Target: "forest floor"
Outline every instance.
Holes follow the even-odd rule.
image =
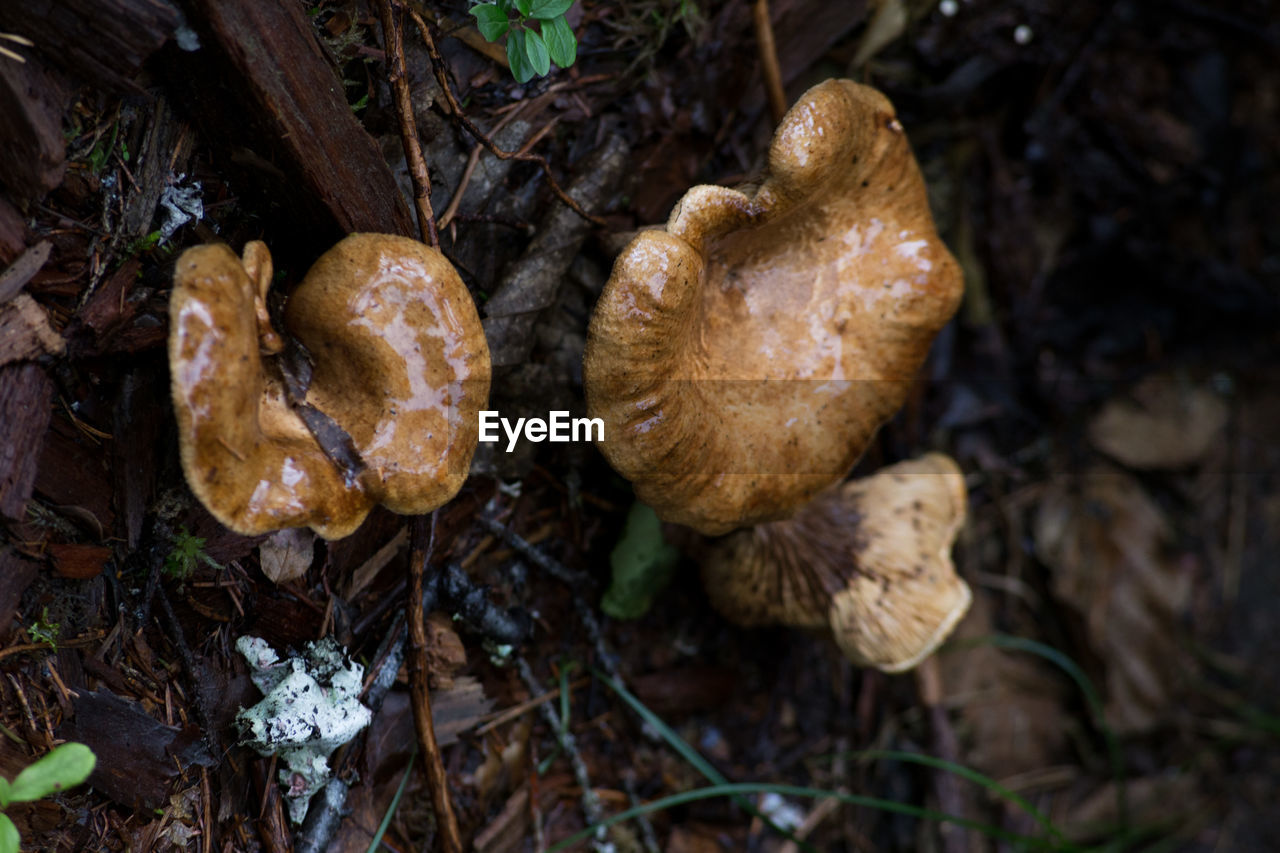
[[[954,554],[975,602],[946,648],[913,675],[854,668],[826,637],[783,629],[740,629],[715,615],[689,559],[639,619],[611,619],[598,608],[633,495],[591,445],[523,443],[516,454],[481,448],[463,492],[435,516],[432,565],[459,564],[494,604],[532,615],[532,636],[508,654],[445,612],[430,619],[432,700],[449,792],[467,850],[545,851],[603,816],[724,781],[816,789],[689,800],[614,825],[602,835],[619,851],[1273,850],[1280,826],[1280,266],[1280,15],[1263,0],[1211,3],[771,0],[778,64],[791,101],[823,78],[848,77],[880,87],[893,101],[927,180],[939,231],[965,270],[966,301],[939,338],[905,409],[879,432],[854,475],[935,449],[953,455],[967,476],[970,510]],[[165,346],[174,258],[189,245],[264,239],[275,258],[277,292],[288,293],[314,259],[350,230],[418,233],[376,2],[321,0],[274,12],[265,4],[192,0],[166,19],[167,1],[114,0],[91,34],[43,29],[16,6],[0,12],[0,30],[29,36],[24,69],[0,55],[6,96],[24,92],[7,120],[0,213],[0,328],[35,342],[21,352],[0,337],[0,766],[7,778],[64,739],[90,744],[98,763],[87,787],[7,810],[31,850],[299,850],[275,778],[279,763],[244,746],[233,719],[260,698],[235,640],[257,635],[283,653],[331,635],[373,674],[401,632],[411,549],[408,520],[379,509],[346,540],[237,536],[219,525],[188,491],[179,461]],[[687,187],[744,182],[759,174],[773,128],[748,0],[580,0],[567,15],[580,43],[574,66],[519,85],[458,1],[408,5],[430,24],[440,65],[407,14],[402,46],[443,249],[477,299],[494,355],[493,407],[510,416],[582,409],[581,355],[589,313],[621,245],[640,227],[661,223]],[[408,677],[402,669],[364,736],[336,758],[349,798],[328,850],[366,850],[385,815],[388,850],[428,849],[437,829],[416,749]],[[326,74],[285,52],[287,30],[271,21],[297,21]],[[481,149],[458,113],[506,148],[546,158],[501,160]],[[96,66],[94,44],[140,44],[151,31],[156,44]],[[328,93],[338,92],[340,120],[305,133]],[[556,199],[552,178],[604,224],[586,222]],[[445,71],[456,113],[431,70]]]

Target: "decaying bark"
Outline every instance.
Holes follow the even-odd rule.
[[[373,232],[412,236],[416,233],[409,210],[377,146],[352,113],[334,70],[329,66],[299,3],[262,3],[257,0],[192,0],[193,20],[206,28],[200,34],[206,50],[219,56],[228,68],[232,89],[242,100],[235,105],[258,123],[266,138],[277,140],[282,152],[281,163],[291,179],[283,189],[295,194],[294,206],[304,217],[319,207],[336,233]],[[211,94],[218,69],[205,67],[201,70]]]

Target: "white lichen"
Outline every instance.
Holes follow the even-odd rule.
[[[282,660],[266,641],[245,635],[235,645],[252,669],[251,678],[265,696],[258,704],[238,712],[236,722],[246,743],[265,756],[277,754],[283,766],[279,775],[292,822],[303,822],[311,796],[324,786],[330,777],[328,759],[334,750],[351,740],[371,720],[371,712],[358,701],[363,678],[363,666],[348,660],[345,653],[331,637],[307,645],[304,654]]]

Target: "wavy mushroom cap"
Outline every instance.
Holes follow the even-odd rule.
[[[351,234],[318,259],[289,301],[284,315],[287,328],[310,351],[315,365],[307,400],[346,429],[374,479],[378,501],[397,513],[414,514],[429,512],[454,497],[466,478],[478,439],[478,412],[487,404],[491,368],[488,348],[473,300],[452,264],[437,250],[409,238],[375,234]]]
[[[831,80],[810,89],[787,114],[773,138],[765,180],[755,188],[694,187],[677,204],[664,231],[644,231],[620,255],[593,315],[583,364],[589,415],[605,420],[604,454],[660,517],[714,536],[746,525],[783,518],[849,471],[878,427],[900,407],[933,338],[954,313],[963,290],[960,269],[936,234],[920,172],[887,98],[870,88],[845,80]]]
[[[311,353],[315,364],[306,400],[348,434],[365,468],[356,478],[347,477],[332,461],[287,398],[279,368],[261,354],[280,351],[279,340],[269,326],[263,302],[271,277],[270,257],[263,243],[249,243],[242,261],[223,245],[187,249],[176,264],[169,346],[172,388],[184,471],[194,493],[222,524],[248,536],[288,527],[309,526],[328,539],[352,533],[379,502],[398,512],[425,513],[452,498],[465,479],[476,442],[476,414],[488,398],[489,355],[475,306],[455,270],[438,251],[410,239],[384,235],[355,234],[343,240],[315,263],[287,305],[286,325]]]
[[[968,609],[972,593],[955,571],[949,552],[966,514],[966,492],[963,477],[952,459],[940,454],[929,454],[919,459],[898,463],[870,476],[829,489],[787,521],[763,524],[716,542],[703,563],[703,581],[713,605],[728,619],[744,625],[779,624],[830,631],[845,656],[854,663],[897,673],[914,667],[942,643]]]

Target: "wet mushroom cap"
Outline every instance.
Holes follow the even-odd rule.
[[[439,252],[415,241],[393,236],[358,234],[346,238],[317,261],[287,305],[286,325],[310,352],[315,366],[305,400],[350,437],[364,468],[357,477],[347,476],[330,458],[287,398],[283,378],[274,359],[263,357],[282,348],[268,321],[263,300],[271,279],[270,257],[264,244],[248,244],[243,261],[223,245],[189,248],[177,261],[171,306],[170,365],[184,472],[194,493],[223,525],[248,536],[288,527],[309,526],[328,539],[352,533],[379,502],[398,512],[424,513],[451,499],[465,479],[476,442],[476,414],[488,398],[489,356],[474,304],[454,269]]]
[[[490,356],[473,300],[452,264],[437,250],[411,239],[379,234],[351,234],[317,260],[285,307],[285,326],[311,353],[315,371],[306,399],[347,430],[375,482],[378,501],[397,513],[414,514],[431,511],[453,497],[466,479],[478,439],[478,413],[487,403],[490,381]]]
[[[260,329],[257,310],[272,273],[251,261],[267,251],[261,243],[247,245],[244,262],[223,245],[198,246],[185,251],[176,262],[169,343],[172,396],[178,427],[182,465],[191,490],[219,521],[236,532],[252,535],[286,527],[310,525],[323,535],[344,535],[367,513],[367,497],[346,487],[341,474],[321,450],[301,419],[288,407],[280,374],[263,362],[259,346]]]
[[[829,631],[849,661],[898,673],[914,667],[942,643],[968,609],[972,593],[956,573],[949,552],[966,515],[966,491],[962,474],[951,459],[940,454],[928,454],[829,489],[789,520],[761,525],[733,534],[713,544],[703,563],[703,581],[712,603],[727,619],[745,625],[779,624]]]
[[[602,452],[660,517],[714,535],[759,522],[783,518],[848,472],[878,427],[899,408],[933,338],[957,308],[962,290],[961,271],[936,234],[920,173],[889,101],[873,89],[845,80],[830,80],[809,90],[788,113],[774,136],[764,182],[741,190],[710,186],[693,187],[674,208],[665,231],[644,231],[621,254],[593,315],[583,364],[589,414],[606,422]]]

